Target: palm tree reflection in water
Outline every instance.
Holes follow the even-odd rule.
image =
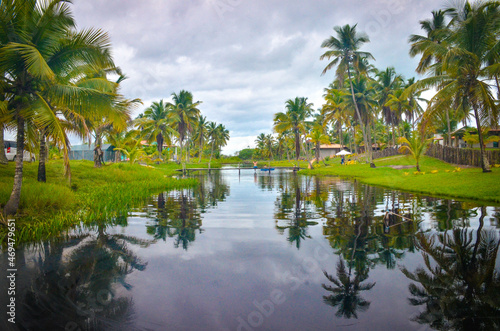
[[[145,270],[147,263],[142,261],[136,254],[129,249],[130,244],[146,248],[152,242],[125,235],[106,233],[106,224],[99,222],[94,228],[95,234],[75,236],[62,243],[57,241],[47,242],[38,249],[38,256],[34,258],[35,269],[38,275],[33,278],[24,298],[19,317],[21,327],[30,330],[45,330],[68,329],[97,330],[121,328],[133,328],[134,322],[133,300],[124,294],[132,287],[126,280],[126,276],[135,270],[140,271]]]
[[[457,228],[448,233],[420,233],[417,237],[417,246],[422,252],[426,268],[420,267],[411,273],[407,268],[402,268],[402,272],[414,282],[409,287],[410,294],[409,303],[415,306],[424,306],[425,310],[412,319],[421,324],[427,324],[431,327],[438,330],[500,330],[500,274],[495,268],[500,240],[496,230],[483,230],[486,207],[481,207],[481,215],[479,219],[479,228],[475,231],[465,228]]]

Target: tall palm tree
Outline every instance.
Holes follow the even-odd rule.
[[[300,154],[300,142],[301,135],[306,133],[306,127],[308,123],[307,118],[311,115],[312,109],[312,103],[307,103],[307,98],[303,97],[297,97],[293,100],[290,99],[285,102],[286,113],[281,112],[274,114],[274,130],[279,133],[289,130],[293,132],[295,145],[295,154],[297,165],[298,167],[298,161]]]
[[[375,88],[377,91],[377,95],[379,106],[382,111],[382,115],[385,120],[386,124],[392,126],[393,145],[395,145],[395,132],[394,128],[396,124],[397,126],[399,121],[398,111],[395,112],[394,109],[387,105],[387,101],[389,100],[391,95],[395,94],[402,86],[403,81],[403,77],[397,74],[394,67],[388,67],[386,70],[382,71],[377,74],[377,83]]]
[[[431,100],[425,116],[428,119],[450,107],[467,112],[472,109],[481,144],[481,164],[483,172],[491,172],[490,167],[483,144],[482,126],[497,125],[499,116],[497,101],[492,94],[490,80],[498,70],[498,65],[488,63],[493,53],[498,53],[498,26],[500,19],[499,11],[500,3],[496,1],[477,2],[471,4],[468,0],[455,7],[447,8],[447,14],[450,18],[449,34],[442,43],[433,43],[425,50],[439,59],[429,70],[433,75],[414,84],[415,88],[422,88],[435,87],[438,91]]]
[[[357,69],[359,63],[363,63],[363,58],[368,59],[374,59],[370,53],[358,51],[362,44],[370,41],[368,36],[363,34],[358,34],[356,30],[357,24],[353,26],[347,25],[342,27],[338,26],[334,27],[334,31],[337,33],[337,37],[331,36],[322,42],[321,47],[330,49],[320,56],[320,60],[334,58],[325,68],[322,73],[323,76],[329,70],[337,65],[336,76],[342,86],[346,72],[350,84],[352,100],[357,115],[359,119],[364,141],[369,162],[372,162],[371,150],[368,146],[368,136],[366,130],[365,125],[362,121],[362,117],[356,101],[354,88],[352,82],[351,68]]]
[[[221,152],[221,148],[227,145],[227,143],[229,140],[230,136],[229,132],[223,124],[219,124],[217,127],[216,132],[216,146],[218,150],[219,154]]]
[[[144,135],[150,142],[156,140],[158,156],[161,161],[164,142],[171,145],[171,138],[176,131],[172,128],[172,121],[169,117],[167,104],[161,100],[158,102],[153,102],[151,106],[146,109],[143,116],[135,120],[136,126],[141,128]]]
[[[211,146],[211,150],[209,162],[208,167],[210,168],[211,161],[213,156],[213,152],[217,141],[218,129],[217,123],[213,122],[209,122],[207,125],[207,137],[209,141]]]
[[[79,70],[84,63],[97,68],[114,66],[109,51],[109,41],[107,35],[98,30],[90,29],[79,32],[74,31],[75,24],[67,1],[57,0],[40,2],[33,0],[22,1],[18,0],[0,2],[0,72],[6,74],[0,77],[3,92],[8,96],[8,107],[11,117],[17,126],[17,147],[16,166],[13,189],[10,199],[4,207],[4,213],[8,215],[16,213],[19,205],[23,173],[23,156],[26,128],[48,128],[49,135],[63,145],[66,155],[68,139],[54,109],[85,110],[92,109],[95,113],[99,112],[99,108],[113,99],[112,93],[103,93],[100,89],[80,87],[72,81],[65,80],[66,73]],[[69,161],[65,168],[69,170]]]
[[[181,163],[183,153],[184,141],[188,133],[195,125],[200,115],[200,111],[197,107],[202,103],[199,101],[193,102],[193,96],[191,92],[182,90],[178,93],[172,93],[173,103],[169,103],[170,113],[170,117],[177,128],[178,138],[180,145],[180,149]],[[185,163],[183,163],[183,167],[185,167]]]
[[[206,117],[202,116],[200,116],[196,125],[195,141],[196,140],[197,141],[199,150],[199,162],[197,163],[201,163],[202,153],[203,155],[203,149],[207,136],[207,132],[208,132],[207,128],[207,124]]]

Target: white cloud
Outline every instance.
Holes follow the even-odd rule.
[[[129,98],[143,98],[145,109],[153,101],[170,98],[171,93],[184,89],[192,92],[196,100],[204,101],[200,108],[208,120],[223,123],[231,132],[231,141],[224,151],[232,152],[254,142],[248,139],[262,132],[271,133],[273,113],[284,110],[285,100],[300,96],[308,97],[317,109],[321,107],[323,90],[333,78],[334,72],[319,76],[327,62],[318,60],[323,51],[320,46],[322,41],[334,33],[333,26],[358,23],[358,29],[369,33],[371,42],[362,48],[373,53],[377,60],[374,64],[381,69],[394,65],[397,71],[408,77],[414,76],[416,61],[408,56],[408,36],[413,33],[420,33],[418,21],[430,17],[430,12],[441,7],[433,0],[413,1],[407,0],[349,1],[316,0],[312,2],[276,0],[272,1],[176,0],[143,0],[139,2],[132,0],[76,0],[73,9],[79,27],[99,27],[109,32],[114,45],[115,60],[129,78],[123,83],[122,92]],[[222,12],[216,5],[228,4]]]

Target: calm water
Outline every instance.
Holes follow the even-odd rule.
[[[286,171],[276,171],[271,174],[248,170],[215,172],[199,178],[202,184],[194,189],[166,192],[152,197],[144,207],[134,210],[126,217],[96,223],[93,227],[73,232],[68,236],[17,251],[18,266],[17,329],[38,330],[357,330],[499,329],[500,321],[500,262],[498,257],[500,208],[412,195],[368,186],[336,178],[301,177]],[[5,321],[5,314],[0,329],[15,329]],[[5,308],[6,296],[2,293],[0,304]],[[7,264],[5,253],[1,258],[2,266]],[[1,277],[1,287],[6,288],[5,277]]]

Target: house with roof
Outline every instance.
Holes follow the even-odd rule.
[[[69,153],[69,160],[87,160],[94,161],[94,152],[95,144],[83,144],[81,145],[77,145],[71,146]],[[114,162],[115,156],[116,151],[114,151],[114,146],[110,144],[102,144],[101,148],[103,152],[103,158],[104,162]]]
[[[463,139],[467,131],[472,132],[470,133],[477,136],[477,129],[472,127],[463,127],[453,132],[452,133],[452,146],[462,148],[480,148],[479,143],[472,144],[472,146]],[[500,129],[489,129],[487,136],[495,136],[500,137]],[[485,145],[486,148],[499,148],[499,141],[491,141],[487,143]],[[443,140],[441,136],[441,139],[437,138],[441,145],[443,145]]]
[[[342,150],[347,149],[345,145],[337,144],[323,144],[321,145],[320,146],[320,159],[324,159],[326,157],[333,157],[339,152]]]

